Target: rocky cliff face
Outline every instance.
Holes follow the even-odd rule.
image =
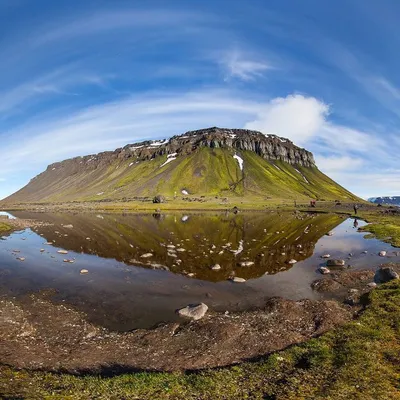
[[[105,165],[110,164],[117,159],[123,160],[130,159],[134,162],[142,161],[152,159],[158,156],[173,154],[177,157],[190,154],[200,147],[221,148],[229,148],[239,150],[247,150],[252,151],[263,158],[269,160],[280,160],[292,165],[297,165],[307,167],[316,166],[312,153],[296,146],[287,139],[272,135],[265,135],[260,132],[242,129],[228,129],[215,127],[194,131],[190,131],[182,135],[174,136],[168,140],[152,141],[146,141],[128,145],[111,152],[105,152],[94,155],[79,157],[50,165],[48,166],[47,170],[57,169],[61,164],[69,164],[68,166],[78,170],[83,163],[86,169],[92,165],[95,168],[100,165]]]

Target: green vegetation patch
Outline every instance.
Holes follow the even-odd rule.
[[[368,238],[375,237],[386,242],[391,244],[396,247],[400,247],[400,215],[385,215],[371,212],[361,213],[362,218],[364,218],[370,223],[364,227],[360,228],[360,230],[371,233],[365,236]]]
[[[2,232],[6,232],[12,229],[10,225],[6,224],[7,223],[0,222],[0,233]]]
[[[376,289],[369,294],[367,308],[359,319],[336,329],[320,337],[282,351],[256,362],[248,362],[235,366],[192,373],[153,373],[149,372],[131,373],[105,378],[98,376],[77,376],[38,372],[16,371],[6,366],[0,367],[0,393],[6,398],[86,399],[241,399],[375,399],[399,399],[400,381],[400,283],[391,282]]]

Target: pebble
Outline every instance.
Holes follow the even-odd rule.
[[[68,263],[73,263],[76,261],[72,259],[64,259],[63,262]]]
[[[58,250],[57,253],[62,254],[68,254],[68,251],[64,250]]]
[[[243,283],[247,281],[243,278],[237,277],[233,277],[231,280],[236,283]]]
[[[385,251],[380,251],[379,254],[379,256],[384,257],[386,256],[387,252]]]
[[[216,264],[212,266],[211,269],[216,271],[221,269],[221,266],[218,264]]]
[[[331,257],[331,255],[329,254],[324,254],[326,255],[323,255],[320,257],[326,259]]]
[[[326,267],[320,267],[319,270],[320,273],[323,274],[330,274],[331,271]]]
[[[246,267],[254,265],[254,262],[250,261],[242,261],[244,262],[240,262],[239,265],[242,267]]]
[[[25,257],[18,257],[17,260],[21,261],[25,261]]]
[[[297,263],[297,260],[293,259],[292,259],[288,261],[288,264],[293,264]]]
[[[151,253],[144,253],[146,254],[142,254],[141,257],[142,258],[149,258],[153,256],[153,254]]]
[[[86,269],[82,269],[81,271],[80,269],[80,274],[87,274],[89,271]]]

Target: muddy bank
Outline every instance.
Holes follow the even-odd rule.
[[[314,282],[315,290],[335,292],[340,301],[328,300],[315,301],[311,300],[294,301],[277,298],[268,299],[263,308],[239,313],[218,313],[210,309],[201,320],[191,321],[183,318],[179,323],[164,324],[152,329],[141,329],[124,333],[118,333],[88,322],[85,314],[63,305],[55,305],[49,300],[53,291],[37,293],[17,299],[4,296],[0,301],[0,359],[2,363],[17,368],[52,371],[103,373],[127,370],[194,370],[228,365],[259,357],[304,341],[321,334],[356,317],[363,308],[362,295],[373,289],[375,272],[369,270],[337,272]],[[380,267],[400,271],[400,264],[391,263]]]
[[[61,305],[54,305],[43,295],[32,295],[19,300],[3,298],[0,302],[0,358],[2,363],[18,368],[75,372],[103,372],[115,368],[119,369],[162,370],[187,370],[221,366],[239,362],[282,349],[296,343],[303,342],[353,318],[355,309],[342,305],[334,301],[292,301],[276,298],[269,300],[265,305],[264,309],[233,314],[216,313],[211,311],[202,319],[198,321],[167,324],[151,330],[138,330],[127,333],[116,333],[87,322],[84,314]]]

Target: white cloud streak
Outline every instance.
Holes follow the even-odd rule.
[[[262,77],[267,70],[273,69],[273,67],[265,61],[257,59],[252,55],[239,50],[240,49],[236,49],[225,53],[227,54],[218,57],[218,61],[222,66],[225,76],[225,80],[238,79],[245,81],[250,81]]]

